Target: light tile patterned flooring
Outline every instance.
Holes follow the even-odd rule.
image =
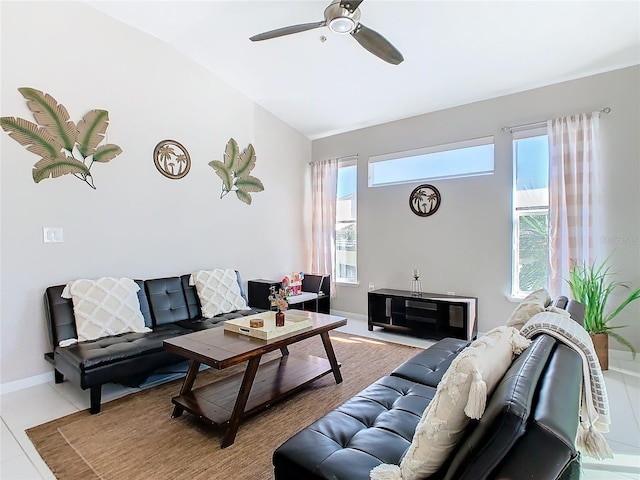
[[[27,480],[55,479],[25,434],[26,429],[89,407],[89,391],[83,391],[68,382],[57,385],[53,381],[0,396],[0,461],[0,480]],[[583,456],[583,480],[640,480],[640,358],[633,361],[616,353],[610,360],[610,368],[605,373],[613,424],[610,431],[605,436],[614,453],[613,460],[599,461]],[[348,325],[340,330],[351,333],[425,348],[433,342],[377,329],[373,332],[368,332],[365,321],[361,319],[350,319]],[[108,384],[103,389],[103,401],[109,401],[139,390]],[[159,375],[150,379],[144,387],[149,387],[176,377]]]

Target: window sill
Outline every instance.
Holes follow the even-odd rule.
[[[354,287],[358,287],[359,286],[359,282],[349,282],[337,281],[334,283],[338,286]]]
[[[509,302],[514,303],[521,303],[522,301],[526,296],[527,295],[505,295],[506,298]]]

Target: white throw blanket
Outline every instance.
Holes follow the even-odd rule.
[[[612,451],[600,432],[608,432],[610,423],[609,409],[607,393],[603,375],[590,336],[581,325],[568,317],[549,312],[543,312],[532,317],[523,327],[520,332],[525,338],[530,338],[539,333],[545,333],[552,336],[573,349],[581,356],[583,364],[583,375],[579,430],[576,442],[578,449],[587,455],[598,459],[613,458]]]

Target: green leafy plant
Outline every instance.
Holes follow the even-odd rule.
[[[91,188],[96,189],[90,170],[94,163],[107,163],[123,151],[118,145],[111,144],[99,145],[104,140],[109,121],[107,110],[90,110],[77,125],[71,120],[66,108],[50,95],[29,87],[23,87],[18,89],[27,101],[27,106],[32,113],[37,124],[20,118],[12,117],[0,117],[0,126],[16,141],[41,158],[33,167],[32,174],[35,184],[47,178],[56,178],[69,173],[88,184]]]
[[[640,298],[640,287],[631,290],[627,283],[611,280],[612,273],[607,265],[609,257],[600,264],[575,264],[571,267],[568,282],[573,298],[585,305],[585,313],[584,324],[585,330],[591,334],[604,333],[614,338],[630,350],[635,358],[636,350],[630,342],[615,331],[625,326],[611,326],[609,323],[632,302]],[[609,313],[605,313],[605,308],[612,293],[620,287],[630,289],[629,293],[619,305]]]
[[[223,162],[216,160],[209,162],[210,165],[223,182],[220,198],[222,198],[234,190],[238,198],[243,202],[250,205],[252,201],[251,192],[259,192],[265,190],[262,182],[257,178],[250,175],[251,170],[255,167],[256,159],[254,147],[250,144],[240,153],[237,142],[232,138],[227,142]]]
[[[524,215],[519,217],[519,242],[520,246],[519,251],[519,287],[521,291],[531,292],[546,287],[547,279],[548,249],[548,216],[534,213],[529,215]]]

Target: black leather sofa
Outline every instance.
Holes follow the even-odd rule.
[[[579,479],[580,457],[574,446],[577,431],[581,390],[582,364],[580,357],[575,351],[545,333],[534,338],[532,343],[512,364],[491,396],[481,419],[471,421],[463,438],[438,472],[428,478],[436,480],[468,480]],[[368,480],[370,471],[381,463],[399,465],[411,443],[415,429],[425,409],[435,394],[438,383],[456,355],[469,344],[465,341],[447,337],[423,351],[365,389],[339,407],[290,438],[273,453],[275,480]],[[561,297],[554,304],[570,312],[575,320],[582,322],[584,311],[582,305]]]
[[[77,337],[72,301],[61,297],[65,285],[47,287],[44,297],[46,317],[48,322],[52,352],[45,353],[45,357],[54,367],[56,383],[62,383],[65,378],[85,389],[90,389],[90,413],[100,413],[102,384],[118,383],[128,386],[138,386],[146,380],[151,373],[163,367],[185,361],[183,357],[166,352],[163,348],[163,340],[203,329],[220,326],[225,320],[250,315],[265,311],[261,309],[241,310],[209,318],[202,318],[199,300],[194,286],[189,285],[190,273],[182,276],[135,281],[140,287],[138,297],[145,324],[153,331],[146,333],[129,333],[76,343],[70,346],[59,347],[60,341]],[[239,272],[237,278],[242,295],[246,299]]]

